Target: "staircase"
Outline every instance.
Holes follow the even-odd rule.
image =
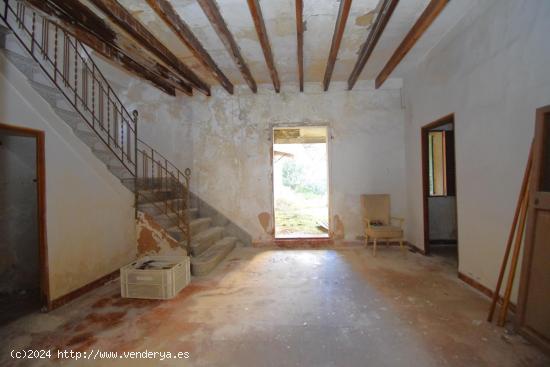
[[[147,213],[191,256],[191,270],[193,275],[205,275],[215,268],[236,245],[238,241],[237,237],[229,236],[225,227],[213,225],[212,218],[200,216],[200,211],[192,205],[189,188],[190,170],[181,171],[161,154],[138,138],[138,112],[129,113],[95,63],[88,52],[87,47],[67,32],[60,26],[18,0],[1,0],[0,5],[0,17],[6,27],[0,27],[0,47],[5,57],[26,76],[30,84],[50,105],[59,118],[66,122],[77,136],[135,196],[136,218],[138,210]]]

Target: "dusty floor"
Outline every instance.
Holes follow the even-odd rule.
[[[485,322],[488,300],[455,278],[457,271],[440,257],[427,257],[393,248],[381,248],[375,259],[369,252],[359,247],[339,250],[294,250],[238,248],[210,276],[197,279],[174,300],[164,302],[121,299],[116,281],[48,314],[35,314],[12,323],[0,331],[2,345],[0,366],[16,365],[10,354],[11,349],[30,348],[45,348],[74,350],[190,352],[189,360],[114,360],[89,361],[57,360],[60,365],[205,366],[529,366],[550,366],[550,360],[521,338]],[[27,361],[22,365],[50,365],[53,361]]]

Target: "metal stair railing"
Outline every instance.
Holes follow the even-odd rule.
[[[138,115],[137,110],[130,114],[92,58],[87,47],[68,31],[38,10],[19,0],[4,0],[0,5],[0,18],[12,32],[21,45],[94,133],[105,145],[128,172],[134,182],[133,189],[135,196],[136,216],[140,195],[147,199],[145,192],[171,191],[172,195],[161,198],[156,197],[151,203],[164,214],[168,216],[184,235],[189,251],[190,235],[188,210],[189,198],[190,170],[181,171],[160,153],[138,138]]]

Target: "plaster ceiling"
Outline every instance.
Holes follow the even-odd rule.
[[[322,82],[326,66],[340,1],[336,0],[304,0],[304,82]],[[260,0],[261,7],[281,84],[298,82],[297,66],[295,0]],[[240,48],[242,54],[258,84],[271,84],[270,76],[246,0],[216,0],[221,13]],[[430,0],[401,0],[395,10],[369,61],[360,76],[361,81],[374,79],[425,8]],[[354,0],[352,6],[331,81],[346,81],[356,61],[359,49],[366,38],[378,11],[381,0]],[[169,0],[176,10],[231,82],[236,85],[245,84],[244,79],[196,0]],[[118,0],[161,41],[205,81],[212,85],[218,84],[211,74],[148,5],[145,0]],[[460,19],[476,0],[451,1],[432,25],[391,76],[397,79],[420,61]]]

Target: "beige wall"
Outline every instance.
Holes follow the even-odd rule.
[[[455,114],[455,129],[459,271],[494,290],[509,230],[534,128],[535,108],[550,104],[550,44],[547,39],[550,32],[550,2],[545,0],[498,0],[494,1],[480,1],[460,23],[430,52],[425,60],[404,79],[404,95],[407,109],[406,150],[407,163],[409,239],[419,247],[423,247],[422,194],[420,130],[422,126],[451,113]]]
[[[318,83],[306,84],[306,91],[300,94],[295,85],[285,85],[280,94],[276,94],[269,85],[260,85],[258,94],[253,94],[245,87],[238,87],[233,96],[215,87],[211,98],[202,96],[170,98],[141,82],[131,83],[130,88],[122,94],[128,105],[139,109],[141,136],[183,168],[192,160],[192,191],[250,234],[253,240],[264,241],[271,238],[259,222],[258,215],[263,212],[272,213],[271,163],[270,158],[272,124],[314,124],[329,125],[332,138],[329,143],[331,205],[333,231],[336,215],[340,218],[345,239],[353,240],[362,235],[359,196],[364,193],[391,193],[394,214],[401,216],[406,214],[404,139],[404,112],[401,105],[400,82],[390,81],[385,89],[375,91],[368,83],[359,83],[352,92],[345,91],[345,83],[333,82],[329,92],[322,92]]]
[[[45,131],[46,191],[46,216],[50,293],[52,300],[57,298],[119,268],[134,259],[136,252],[136,235],[133,206],[133,195],[106,169],[105,165],[95,158],[90,149],[75,136],[70,128],[54,114],[50,107],[30,86],[24,76],[0,54],[0,122]]]

